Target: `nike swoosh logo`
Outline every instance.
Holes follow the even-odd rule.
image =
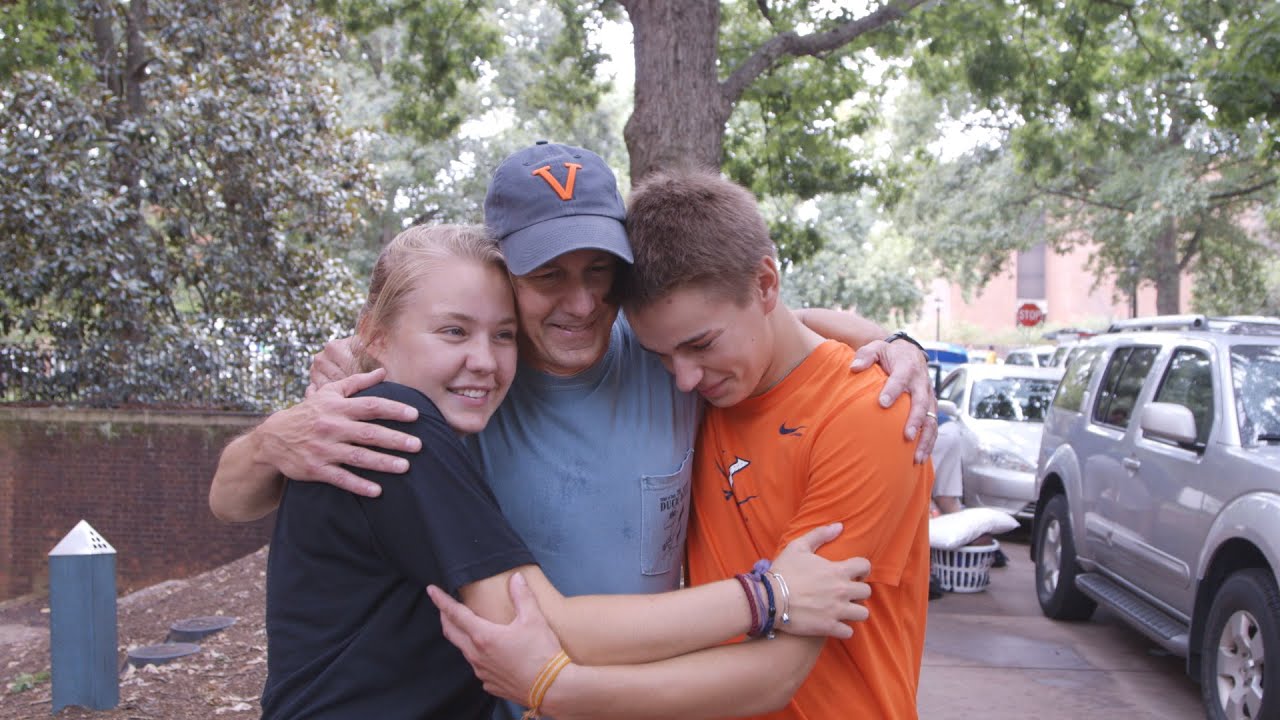
[[[802,425],[792,428],[788,428],[785,423],[785,422],[780,425],[779,432],[782,435],[790,435],[796,433],[806,427]]]

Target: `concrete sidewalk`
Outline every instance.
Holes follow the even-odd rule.
[[[1204,717],[1197,684],[1185,675],[1183,659],[1171,656],[1105,612],[1099,610],[1090,622],[1060,623],[1043,617],[1034,594],[1034,571],[1024,534],[1001,541],[1010,559],[1009,567],[991,570],[991,585],[983,592],[971,594],[949,593],[931,603],[918,704],[921,720],[958,720],[968,718],[987,720],[1090,720],[1094,718],[1159,718],[1163,720],[1198,720]]]

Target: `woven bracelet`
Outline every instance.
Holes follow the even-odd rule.
[[[748,574],[738,574],[736,577],[743,589],[746,596],[751,615],[751,621],[750,626],[747,632],[748,636],[753,637],[758,636],[759,630],[762,626],[758,604],[751,587],[752,579]]]
[[[760,584],[764,585],[764,593],[769,595],[769,611],[768,618],[764,620],[764,627],[759,633],[772,640],[773,638],[773,617],[777,611],[777,607],[773,601],[773,582],[772,584],[763,572],[760,576]]]
[[[766,617],[761,630],[761,635],[772,640],[775,636],[773,629],[775,622],[776,607],[774,591],[766,576],[771,568],[771,561],[767,559],[761,559],[756,562],[751,575],[763,585],[767,598],[767,610]]]

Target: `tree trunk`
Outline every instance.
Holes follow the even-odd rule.
[[[717,170],[721,166],[722,136],[733,105],[725,98],[717,76],[719,0],[632,0],[623,3],[629,15],[634,34],[635,74],[635,105],[624,134],[630,157],[632,184],[658,169],[691,166]]]
[[[118,6],[105,0],[85,4],[94,43],[94,61],[99,79],[110,95],[104,115],[104,125],[114,134],[127,122],[142,122],[147,114],[144,86],[149,55],[145,34],[150,19],[148,0],[133,0],[118,14]],[[158,261],[149,250],[145,237],[148,230],[143,219],[143,212],[146,190],[142,182],[141,160],[147,152],[138,143],[136,130],[113,144],[110,165],[113,183],[127,192],[126,219],[117,226],[130,258],[129,263],[136,269],[129,274],[151,284],[153,275],[145,269]],[[150,332],[144,314],[122,317],[116,332],[123,342],[114,344],[109,356],[120,368],[128,364],[131,347],[145,345]],[[166,289],[152,295],[158,303],[170,297]],[[117,34],[117,26],[122,23],[124,32]]]
[[[635,58],[635,106],[624,132],[631,162],[631,177],[633,184],[654,170],[686,166],[717,169],[721,166],[724,128],[740,96],[762,74],[790,58],[805,55],[818,56],[852,42],[856,38],[896,22],[926,0],[898,0],[882,5],[863,17],[843,22],[821,31],[801,35],[793,31],[780,32],[764,42],[736,68],[722,68],[718,63],[719,0],[618,0],[628,13],[632,27]],[[760,12],[768,17],[767,3],[759,2]],[[723,71],[727,76],[723,82],[718,77]]]
[[[106,128],[115,131],[125,120],[140,121],[146,114],[146,104],[143,89],[149,55],[144,35],[149,18],[148,0],[135,0],[129,4],[121,18],[117,16],[111,3],[100,0],[85,6],[94,42],[94,62],[99,78],[112,97],[105,119]],[[141,204],[140,172],[134,147],[117,147],[113,155],[113,174],[118,185],[129,189],[132,205],[136,210]],[[121,21],[124,25],[124,46],[122,54],[115,25]]]
[[[130,114],[136,118],[145,114],[145,100],[141,89],[146,76],[147,50],[143,36],[143,32],[149,19],[149,10],[147,0],[131,0],[126,18],[126,27],[125,94]]]
[[[1157,293],[1156,302],[1158,315],[1176,314],[1180,313],[1180,286],[1181,282],[1177,241],[1177,226],[1174,220],[1170,218],[1155,240],[1155,251],[1153,259],[1153,278]]]
[[[1180,290],[1181,270],[1184,265],[1178,246],[1178,238],[1179,224],[1176,216],[1171,213],[1163,225],[1154,242],[1154,256],[1152,260],[1152,277],[1155,283],[1157,293],[1156,297],[1157,313],[1161,315],[1180,313]],[[1175,113],[1171,121],[1168,136],[1166,140],[1168,147],[1177,148],[1183,145],[1187,126],[1179,113]]]
[[[93,60],[99,79],[112,95],[121,99],[124,94],[124,74],[120,65],[119,52],[114,27],[115,19],[113,9],[109,3],[101,1],[85,6],[92,31],[95,49]],[[109,128],[115,129],[121,119],[121,113],[117,111],[112,113],[107,119]]]

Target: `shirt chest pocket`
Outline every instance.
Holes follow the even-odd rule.
[[[641,568],[644,575],[658,575],[670,572],[679,567],[685,543],[689,511],[693,452],[690,448],[685,454],[678,469],[673,473],[661,475],[642,475],[641,482],[642,523],[641,534]]]

